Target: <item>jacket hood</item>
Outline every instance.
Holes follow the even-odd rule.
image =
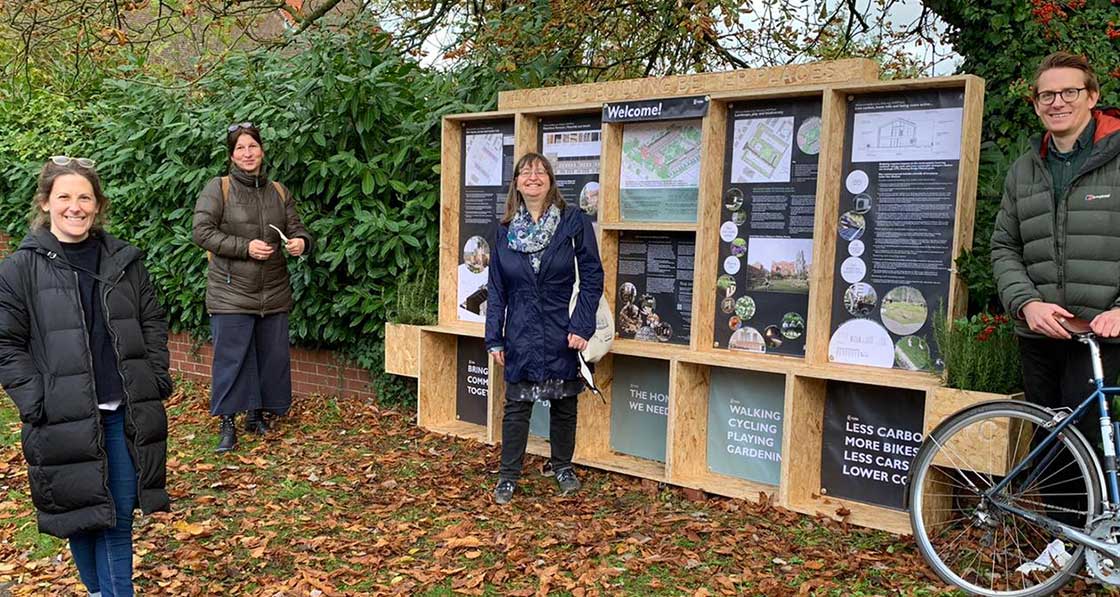
[[[1106,106],[1095,108],[1091,111],[1096,127],[1093,138],[1094,145],[1098,144],[1105,139],[1120,133],[1120,109]],[[1032,138],[1032,144],[1040,156],[1045,159],[1049,147],[1052,134],[1048,131],[1042,135]]]
[[[142,256],[141,250],[125,242],[102,230],[91,230],[90,234],[101,241],[104,256],[100,266],[100,274],[109,278],[113,279],[130,264]],[[18,250],[27,250],[49,257],[53,262],[57,256],[59,265],[67,264],[61,244],[50,230],[44,227],[38,227],[29,232],[20,243]]]

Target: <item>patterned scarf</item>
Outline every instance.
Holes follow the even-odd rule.
[[[510,248],[515,251],[528,254],[534,273],[539,273],[541,258],[544,250],[551,240],[558,226],[561,212],[555,205],[550,206],[538,223],[534,223],[523,202],[508,228],[507,240]]]

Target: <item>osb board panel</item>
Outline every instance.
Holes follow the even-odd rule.
[[[846,59],[808,64],[702,74],[636,79],[500,92],[498,99],[499,110],[531,109],[537,106],[554,106],[568,104],[595,103],[650,98],[697,95],[727,91],[775,88],[797,85],[808,85],[877,80],[879,67],[872,61],[865,59]]]
[[[412,377],[419,377],[420,326],[390,323],[385,323],[385,346],[384,355],[385,359],[384,368],[387,373]]]
[[[602,126],[600,170],[599,221],[601,225],[605,226],[620,223],[619,191],[621,171],[623,124],[605,122]]]
[[[607,451],[607,452],[589,456],[574,458],[575,463],[583,465],[628,475],[662,482],[666,481],[665,465],[659,462]]]
[[[708,397],[710,382],[710,369],[705,366],[674,361],[670,365],[669,417],[667,424],[667,439],[666,452],[668,477],[673,481],[679,476],[683,478],[701,478],[706,472],[707,455]]]
[[[455,373],[457,365],[457,337],[428,331],[420,331],[420,359],[418,393],[418,425],[424,428],[436,430],[456,421],[456,378]]]
[[[462,421],[450,421],[440,424],[431,426],[425,428],[433,432],[485,443],[486,437],[486,430],[483,426]]]
[[[828,362],[827,355],[830,332],[833,283],[833,264],[835,257],[840,194],[846,108],[844,95],[834,92],[825,92],[822,96],[822,112],[821,151],[819,155],[813,239],[813,262],[810,269],[810,282],[805,361],[809,364],[824,364]]]
[[[515,166],[518,159],[527,153],[540,151],[538,140],[539,120],[537,116],[525,114],[518,114],[515,119],[514,160]]]
[[[989,421],[982,425],[975,425],[953,436],[934,459],[934,464],[949,468],[972,470],[976,472],[1003,475],[1024,454],[1034,429],[1027,429],[1008,419]],[[938,425],[954,413],[973,405],[993,400],[1021,398],[1021,393],[1011,396],[960,390],[948,388],[935,388],[928,393],[926,404],[924,432],[926,436]]]
[[[790,503],[787,509],[813,516],[822,516],[856,525],[885,531],[901,535],[907,535],[912,533],[908,512],[875,506],[853,501],[815,495],[807,499],[799,499]]]
[[[487,443],[494,445],[502,441],[502,421],[504,413],[504,399],[506,386],[504,379],[504,367],[500,365],[491,352],[488,356],[489,377],[488,388],[488,414]]]
[[[441,147],[440,227],[439,260],[439,286],[438,317],[441,324],[449,324],[457,322],[457,298],[458,294],[457,281],[459,226],[460,218],[459,207],[461,188],[462,165],[461,158],[462,126],[460,122],[445,117],[442,122]]]
[[[613,357],[608,353],[595,367],[594,378],[597,385],[603,392],[603,400],[591,393],[581,394],[578,410],[575,459],[592,459],[610,452],[609,441],[610,436],[611,392],[613,377]]]
[[[786,382],[785,407],[785,418],[783,432],[781,474],[782,484],[779,490],[779,503],[783,505],[791,503],[795,500],[803,500],[819,492],[823,421],[827,384],[825,380],[789,375]]]
[[[695,288],[703,289],[714,288],[719,267],[718,232],[720,228],[720,207],[722,200],[723,173],[728,107],[724,102],[712,102],[702,124],[701,159],[701,173],[698,192],[699,199],[693,276]],[[691,346],[693,350],[712,347],[713,343],[713,325],[715,304],[711,293],[701,292],[693,295],[691,321]]]
[[[958,490],[956,489],[957,483],[950,477],[936,468],[930,468],[926,476],[921,497],[922,505],[922,520],[927,529],[931,529],[950,520],[961,512],[953,509],[953,500]]]
[[[964,77],[965,90],[962,120],[962,132],[955,221],[954,240],[952,247],[952,264],[964,249],[970,250],[972,246],[975,215],[975,201],[978,173],[984,98],[983,80],[972,76]],[[954,266],[950,280],[949,303],[947,313],[954,318],[966,316],[967,306],[967,287]]]
[[[678,485],[702,490],[706,492],[727,497],[755,501],[776,499],[779,492],[779,487],[749,481],[733,477],[710,472],[706,472],[702,475],[679,477],[673,474],[668,482]]]

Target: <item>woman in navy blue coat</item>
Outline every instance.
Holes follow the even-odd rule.
[[[583,386],[578,374],[577,351],[584,349],[596,328],[596,312],[603,288],[603,273],[591,220],[576,207],[567,205],[558,191],[550,162],[542,155],[529,152],[518,161],[503,216],[493,246],[489,270],[486,322],[486,346],[504,370],[506,389],[500,478],[493,495],[499,505],[511,501],[521,471],[533,402],[548,401],[550,408],[551,465],[562,495],[568,495],[581,488],[571,462],[575,444],[577,397]],[[574,307],[569,311],[578,263],[580,288]]]

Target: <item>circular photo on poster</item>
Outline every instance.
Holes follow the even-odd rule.
[[[482,273],[488,267],[490,258],[490,248],[488,242],[481,236],[476,235],[469,238],[464,245],[464,263],[472,273]]]
[[[918,289],[908,286],[900,286],[892,289],[884,295],[881,303],[880,312],[882,322],[889,331],[900,336],[908,336],[915,333],[923,327],[928,317],[928,310],[927,303],[923,295]]]
[[[736,257],[741,257],[745,255],[747,251],[747,243],[746,239],[740,237],[733,240],[731,244],[731,254]]]
[[[653,331],[658,341],[665,342],[669,342],[673,336],[673,330],[670,324],[666,322],[660,322],[652,326]]]
[[[626,282],[619,286],[619,301],[623,304],[627,304],[634,303],[637,296],[637,287],[632,283]]]
[[[766,353],[766,346],[765,341],[762,335],[757,329],[748,326],[740,328],[734,332],[729,340],[728,349],[762,353]]]
[[[866,283],[861,282],[850,285],[844,294],[843,300],[846,310],[852,315],[858,317],[866,317],[873,311],[878,299],[877,294],[873,287]]]
[[[928,343],[925,339],[915,336],[906,336],[899,339],[894,348],[894,360],[895,366],[902,369],[927,371],[931,369],[933,364],[931,357]]]
[[[865,214],[872,208],[872,199],[870,195],[865,193],[859,193],[854,196],[852,200],[852,211],[858,214]]]
[[[737,225],[742,226],[745,222],[747,218],[747,214],[745,210],[738,210],[731,213],[731,221]]]
[[[840,271],[842,279],[846,282],[850,284],[858,282],[862,280],[866,273],[866,265],[864,261],[858,257],[847,257],[841,264]]]
[[[632,335],[637,332],[640,324],[641,316],[639,309],[635,304],[630,303],[623,305],[619,312],[618,328],[621,334]]]
[[[771,325],[766,327],[763,333],[764,340],[768,348],[776,348],[782,345],[783,341],[783,338],[777,325]]]
[[[725,297],[733,297],[736,291],[736,283],[734,277],[727,274],[723,274],[718,277],[717,282],[717,289],[721,291]]]
[[[736,223],[730,221],[722,223],[720,230],[720,238],[725,242],[731,242],[738,234],[739,229]]]
[[[579,205],[581,209],[590,216],[595,216],[597,213],[597,206],[598,202],[600,185],[597,181],[589,181],[582,189],[579,196]]]
[[[800,151],[808,155],[818,155],[820,150],[821,120],[819,117],[811,117],[804,120],[798,129],[796,137],[797,146]]]
[[[863,255],[865,250],[865,246],[863,240],[852,240],[848,245],[848,249],[849,255],[855,257],[859,257]]]
[[[801,337],[805,331],[805,320],[803,316],[795,312],[791,312],[784,315],[781,322],[781,333],[786,339],[793,340]]]
[[[754,299],[749,296],[743,296],[736,301],[735,310],[735,314],[744,321],[749,320],[752,318],[756,311],[756,305]]]
[[[725,297],[720,301],[720,305],[721,311],[725,314],[730,314],[734,313],[735,301],[734,297]]]
[[[655,297],[648,293],[641,295],[639,305],[640,311],[644,316],[648,316],[656,310],[656,301]]]
[[[865,217],[852,211],[848,211],[840,216],[839,225],[839,234],[842,239],[849,241],[853,241],[859,239],[864,233],[866,225]]]
[[[728,326],[730,330],[734,331],[739,329],[742,325],[742,320],[738,316],[734,315],[729,318],[728,322]]]
[[[635,339],[641,341],[653,342],[657,340],[656,334],[654,332],[652,327],[648,325],[642,325],[635,335]]]
[[[853,194],[863,193],[867,189],[869,182],[869,178],[866,172],[859,170],[854,170],[846,177],[845,184],[848,191]]]
[[[875,366],[889,368],[893,366],[894,358],[894,347],[889,334],[881,325],[871,319],[852,319],[841,324],[833,334],[829,342],[828,357],[830,362]]]
[[[741,262],[739,258],[732,256],[725,258],[723,263],[723,267],[726,273],[733,275],[739,273],[741,266]]]
[[[730,188],[725,195],[725,207],[729,210],[733,211],[740,210],[744,203],[744,194],[739,188]]]

